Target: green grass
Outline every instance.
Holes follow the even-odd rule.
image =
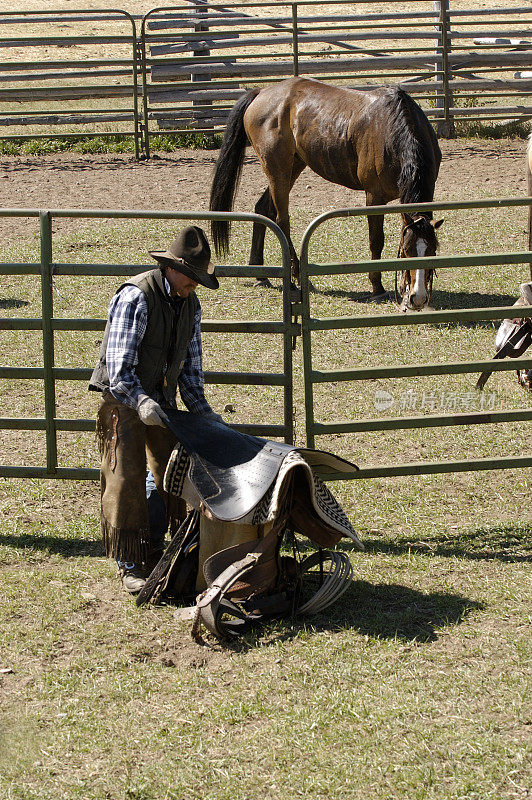
[[[395,532],[389,548],[370,541],[367,553],[354,556],[356,580],[341,604],[315,619],[273,624],[223,652],[216,644],[202,649],[189,641],[187,628],[174,622],[169,608],[138,610],[119,590],[111,565],[102,558],[95,522],[88,517],[66,527],[45,521],[43,531],[11,537],[0,551],[4,587],[0,631],[4,661],[14,672],[3,676],[0,692],[12,701],[2,704],[0,764],[4,798],[229,798],[301,796],[311,798],[515,798],[523,796],[529,780],[526,736],[530,722],[526,706],[528,638],[527,565],[518,558],[518,541],[524,545],[531,528],[514,524],[505,531],[471,526],[471,539],[462,528],[441,544],[421,518],[424,548]],[[505,558],[483,543],[501,538],[509,543]],[[473,559],[468,551],[472,537],[478,547]]]
[[[0,708],[0,800],[246,800],[250,798],[326,800],[523,800],[530,787],[530,561],[531,557],[530,470],[343,482],[331,487],[367,545],[365,553],[352,552],[355,580],[340,602],[318,617],[273,622],[226,649],[211,640],[202,648],[191,640],[188,626],[174,620],[171,607],[140,609],[121,591],[113,564],[104,558],[99,535],[99,493],[96,483],[0,479],[0,670]],[[315,364],[326,368],[489,357],[496,328],[489,323],[327,333],[315,339]],[[529,425],[513,424],[322,437],[317,445],[368,464],[529,453]],[[54,225],[54,259],[61,261],[146,264],[146,251],[166,240],[176,225],[164,222],[68,223],[58,219]],[[375,390],[468,393],[476,375],[341,384],[315,392],[317,419],[376,417]],[[448,212],[441,234],[442,254],[523,248],[525,210]],[[511,303],[528,266],[443,271],[434,278],[434,308]],[[281,340],[276,336],[205,334],[205,365],[208,370],[282,369]],[[205,319],[280,318],[280,292],[258,292],[249,280],[227,279],[219,293],[201,293]],[[54,316],[104,317],[116,279],[57,277]],[[217,411],[234,404],[230,422],[279,421],[283,401],[278,389],[207,386],[208,395]],[[319,279],[311,302],[314,316],[391,312],[390,303],[374,308],[361,300],[369,285],[365,276]],[[311,258],[327,261],[366,256],[367,244],[363,220],[334,221],[317,235]],[[40,316],[40,285],[38,279],[3,276],[1,315],[32,318]],[[43,389],[39,382],[2,381],[3,415],[40,416],[43,412]],[[101,333],[57,333],[55,362],[60,366],[92,366]],[[3,431],[1,463],[44,463],[44,436],[40,433]],[[3,364],[40,365],[39,334],[2,331]],[[83,384],[59,383],[57,388],[58,416],[94,417],[96,402]],[[92,434],[63,434],[58,438],[61,465],[98,465]],[[505,409],[530,405],[510,372],[493,375],[489,385]],[[4,247],[3,261],[38,260],[37,231]],[[304,444],[301,343],[294,353],[297,443]],[[231,263],[246,262],[250,229],[235,224]],[[298,242],[310,219],[293,209],[294,240]],[[387,256],[397,248],[397,220],[388,222]],[[277,246],[267,237],[267,263],[278,262]]]
[[[30,138],[23,140],[0,139],[0,155],[45,155],[63,152],[72,152],[93,154],[112,153],[134,153],[134,140],[132,136],[116,134],[112,136],[99,136],[89,137],[81,135],[76,137],[63,138],[59,136],[54,138]],[[171,152],[180,148],[203,149],[215,149],[219,147],[222,138],[221,134],[183,133],[150,136],[150,147],[152,152]]]
[[[134,153],[134,141],[132,136],[122,135],[86,137],[80,134],[79,137],[30,138],[26,140],[0,139],[0,155],[18,156],[31,155],[47,155],[62,152],[93,153]],[[465,122],[457,120],[455,135],[459,138],[526,139],[530,133],[528,124],[517,120],[509,122],[494,123],[481,120]],[[222,133],[207,134],[190,132],[163,134],[150,137],[150,153],[163,152],[171,152],[181,148],[204,149],[209,150],[219,148],[222,138]]]
[[[456,123],[456,136],[466,138],[481,138],[502,139],[506,138],[521,139],[526,139],[530,133],[530,128],[529,123],[518,120],[495,122],[481,120],[460,122],[459,119]]]

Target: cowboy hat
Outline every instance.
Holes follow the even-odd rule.
[[[212,289],[217,289],[219,284],[215,274],[215,267],[211,260],[211,253],[209,244],[203,230],[197,226],[187,226],[182,230],[169,248],[163,251],[149,251],[150,255],[156,260],[164,265],[182,273],[198,283]]]

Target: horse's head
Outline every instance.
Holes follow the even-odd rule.
[[[413,258],[435,255],[438,247],[438,240],[435,232],[442,224],[443,220],[433,222],[427,215],[418,215],[414,217],[404,214],[403,219],[403,225],[398,256],[402,258]],[[398,290],[402,298],[402,307],[419,311],[429,303],[432,286],[433,269],[410,269],[402,271],[399,283]]]

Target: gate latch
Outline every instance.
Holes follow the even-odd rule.
[[[289,295],[290,303],[293,304],[302,302],[302,292],[300,288],[293,286],[290,289]]]

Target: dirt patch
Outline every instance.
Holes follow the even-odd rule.
[[[47,157],[3,157],[0,161],[0,208],[78,209],[99,208],[104,209],[181,210],[204,211],[208,209],[210,183],[218,151],[179,150],[169,154],[157,154],[147,162],[137,162],[128,155],[84,155],[65,153]],[[526,192],[525,157],[526,143],[518,140],[463,140],[445,141],[441,142],[443,160],[436,188],[436,199],[457,200],[491,197],[518,196]],[[307,169],[298,180],[291,196],[292,207],[313,216],[330,209],[363,205],[364,195],[327,182]],[[242,181],[236,198],[235,211],[251,211],[266,185],[265,177],[257,159],[250,150],[245,162]],[[15,238],[36,231],[35,219],[6,219],[1,221],[0,242],[6,244]]]

